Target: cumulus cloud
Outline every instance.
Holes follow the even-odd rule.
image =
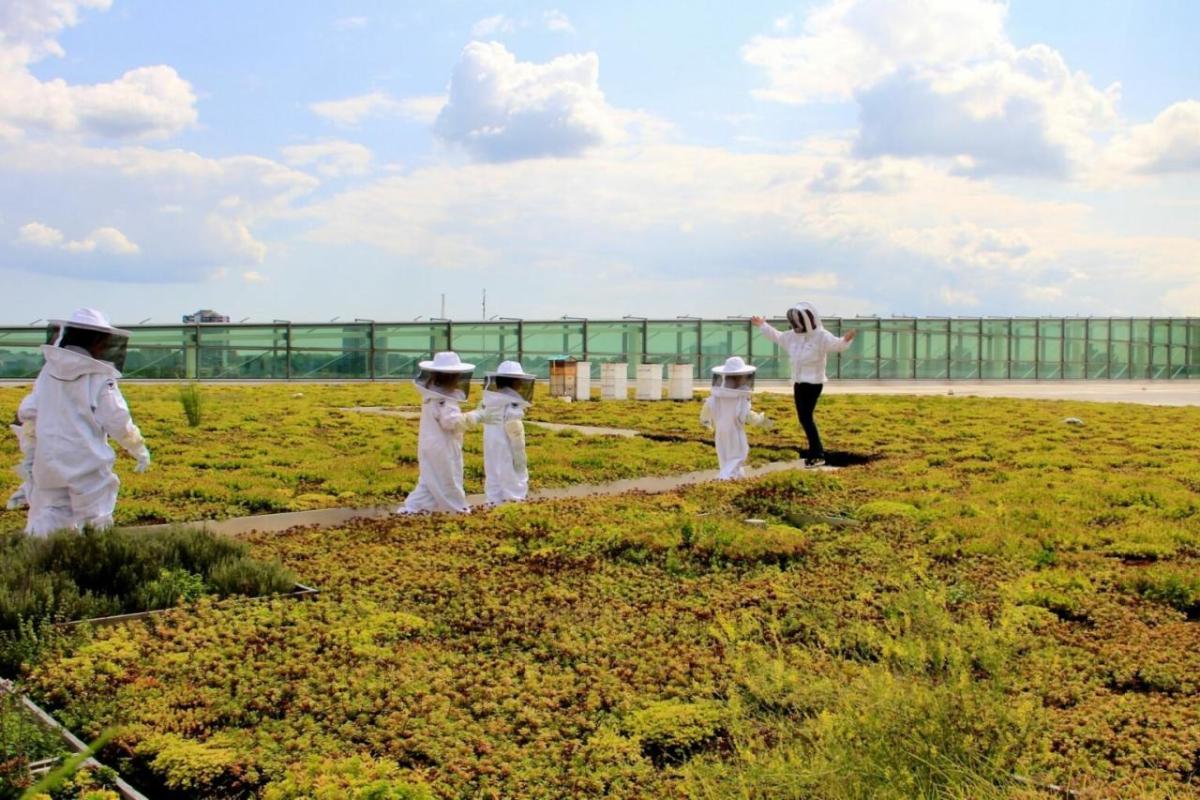
[[[3,47],[23,51],[27,60],[32,61],[48,55],[63,57],[64,53],[56,37],[64,30],[79,23],[83,9],[107,10],[111,5],[111,0],[6,0],[0,7],[0,31]]]
[[[435,130],[444,141],[461,146],[475,158],[486,161],[504,161],[552,156],[569,157],[582,155],[588,148],[617,141],[624,136],[617,111],[607,105],[598,84],[599,61],[595,53],[564,55],[543,64],[520,62],[500,43],[471,42],[464,50],[451,79],[449,100],[436,119]]]
[[[87,85],[70,84],[61,79],[41,80],[30,71],[31,66],[46,57],[65,54],[56,37],[65,29],[80,22],[82,8],[108,9],[108,0],[11,0],[0,6],[0,133],[10,140],[23,133],[41,133],[117,139],[153,139],[171,137],[197,122],[196,97],[190,84],[168,65],[143,66],[128,71],[111,82]]]
[[[833,0],[808,12],[801,36],[758,36],[743,49],[743,58],[765,70],[768,86],[755,94],[762,99],[791,104],[852,100],[860,106],[861,122],[857,145],[859,155],[944,158],[964,174],[978,175],[1004,173],[1067,176],[1096,158],[1095,135],[1116,129],[1119,85],[1098,90],[1085,73],[1071,70],[1059,52],[1043,44],[1017,49],[1003,32],[1007,5],[996,0]]]
[[[118,229],[107,226],[97,228],[80,240],[66,241],[62,232],[55,228],[35,221],[25,224],[19,229],[16,243],[37,248],[57,248],[73,254],[99,253],[113,255],[136,255],[141,249]]]
[[[282,148],[283,159],[290,165],[300,167],[312,167],[322,176],[332,178],[369,173],[372,156],[370,149],[360,144],[339,140],[310,144],[289,146]]]
[[[1133,172],[1150,174],[1200,171],[1200,101],[1188,100],[1173,104],[1157,116],[1151,123],[1135,126],[1112,142],[1110,157],[1118,166]]]
[[[377,90],[366,94],[338,100],[311,103],[309,107],[314,113],[340,126],[353,127],[370,118],[400,116],[426,123],[432,123],[446,102],[446,96],[418,96],[398,99],[383,91]]]
[[[81,276],[97,279],[169,282],[198,280],[221,266],[254,267],[264,260],[267,246],[254,235],[251,227],[287,213],[298,199],[317,185],[314,178],[267,159],[244,156],[213,160],[179,150],[161,151],[142,147],[98,148],[52,142],[0,146],[0,220],[21,220],[21,225],[0,236],[0,268],[25,269],[45,275]]]
[[[64,241],[63,233],[57,229],[38,222],[31,222],[24,225],[19,229],[16,243],[35,247],[57,247]]]
[[[744,60],[767,71],[768,87],[754,92],[761,99],[793,104],[851,99],[856,92],[905,67],[934,66],[978,58],[1007,49],[1003,28],[1006,4],[992,0],[833,0],[808,12],[803,23],[803,33],[797,36],[758,36],[751,40],[742,50]],[[775,21],[776,32],[791,29],[791,16]]]

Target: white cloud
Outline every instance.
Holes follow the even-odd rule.
[[[499,14],[478,20],[472,27],[471,34],[473,38],[488,38],[500,34],[513,32],[516,27],[515,22],[503,14]]]
[[[791,104],[854,100],[862,110],[857,152],[864,156],[889,155],[948,159],[966,174],[1010,173],[1066,176],[1093,162],[1096,156],[1095,136],[1116,128],[1119,86],[1098,90],[1086,74],[1071,70],[1059,52],[1043,44],[1018,50],[1003,31],[1007,4],[996,0],[832,0],[808,12],[801,36],[757,36],[743,50],[743,58],[765,70],[768,86],[755,94],[762,99]]]
[[[607,105],[598,84],[599,60],[594,53],[561,56],[543,64],[520,62],[500,43],[471,42],[465,49],[452,77],[449,101],[437,118],[434,129],[443,140],[460,146],[480,160],[501,161],[550,156],[579,156],[590,147],[619,141],[624,135],[617,112]]]
[[[369,118],[401,116],[425,123],[432,123],[448,99],[444,96],[419,96],[397,99],[385,92],[378,90],[366,94],[339,100],[315,102],[308,106],[314,113],[340,126],[352,127]]]
[[[757,36],[742,49],[744,60],[766,70],[769,86],[755,93],[759,98],[791,104],[852,99],[854,93],[905,67],[932,66],[978,58],[1006,49],[1003,25],[1007,5],[991,0],[833,0],[811,10],[804,19],[804,34],[793,37]]]
[[[38,222],[30,222],[20,227],[15,243],[38,247],[57,247],[63,242],[64,236],[61,231]]]
[[[33,64],[50,55],[60,56],[64,53],[56,38],[64,29],[80,22],[80,8],[108,9],[108,0],[10,0],[0,6],[0,131],[9,141],[23,132],[43,132],[63,135],[123,139],[151,139],[171,137],[197,122],[196,97],[190,84],[168,65],[143,66],[128,71],[114,81],[89,85],[70,84],[61,79],[41,80],[29,70]]]
[[[1132,127],[1128,132],[1114,140],[1110,150],[1110,158],[1120,168],[1140,173],[1200,172],[1200,101],[1188,100],[1173,104],[1157,116],[1151,123]]]
[[[1035,254],[1031,236],[1020,228],[998,229],[981,227],[972,223],[961,223],[953,225],[935,225],[918,228],[899,229],[891,233],[890,240],[896,246],[929,256],[944,264],[974,268],[1018,270],[1028,265]]]
[[[364,16],[349,16],[335,19],[333,23],[334,28],[340,30],[355,30],[365,28],[368,23],[368,18]]]
[[[555,32],[570,33],[574,33],[575,30],[567,15],[559,9],[553,9],[544,13],[543,20],[546,29]]]
[[[802,275],[785,276],[778,279],[776,283],[790,288],[811,291],[826,291],[835,289],[839,287],[839,276],[832,272],[818,272]]]
[[[0,31],[3,47],[24,50],[29,62],[50,55],[61,57],[64,53],[56,38],[63,30],[79,23],[82,9],[107,10],[111,5],[111,0],[6,0],[0,7]]]
[[[0,240],[0,268],[18,268],[44,275],[84,276],[95,279],[171,282],[196,280],[223,266],[252,267],[263,262],[267,247],[252,233],[252,227],[285,213],[299,197],[316,186],[316,179],[269,160],[255,157],[209,159],[189,152],[138,147],[95,148],[57,142],[0,146],[0,219],[29,219],[6,244]],[[80,230],[79,220],[88,221],[87,235],[73,234],[70,241],[62,231]]]
[[[97,228],[81,240],[66,241],[60,230],[36,221],[24,225],[19,229],[15,244],[44,249],[58,249],[73,254],[97,253],[123,256],[136,255],[141,249],[118,229],[107,226]]]
[[[826,161],[817,174],[808,181],[807,186],[812,191],[822,193],[855,192],[871,192],[894,193],[906,187],[911,179],[909,171],[901,162],[877,161],[854,162],[839,158]]]
[[[339,140],[311,144],[287,146],[281,149],[286,162],[292,166],[305,167],[311,166],[322,176],[332,178],[354,175],[361,175],[369,172],[372,158],[371,150],[360,144]]]
[[[386,93],[378,90],[366,94],[339,100],[315,102],[309,105],[310,111],[339,125],[352,126],[367,118],[392,113],[397,102]]]
[[[256,271],[247,271],[242,273],[242,278],[245,283],[252,284],[262,284],[267,282],[267,277]]]

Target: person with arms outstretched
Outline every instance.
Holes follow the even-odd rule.
[[[825,464],[825,452],[814,417],[815,409],[826,380],[827,353],[846,351],[858,333],[853,328],[840,337],[835,336],[824,328],[819,313],[810,303],[802,302],[787,310],[790,331],[778,331],[761,316],[752,316],[751,321],[764,336],[776,344],[787,353],[790,363],[795,407],[799,421],[805,432],[809,446],[805,466],[821,466]]]

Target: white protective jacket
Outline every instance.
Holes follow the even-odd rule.
[[[700,414],[700,422],[713,427],[721,480],[727,480],[743,477],[749,454],[749,446],[744,427],[747,423],[766,427],[768,421],[764,414],[752,411],[749,392],[716,387],[703,405]]]
[[[852,343],[834,335],[821,326],[820,319],[813,311],[818,324],[815,330],[803,333],[794,330],[780,331],[764,321],[760,328],[761,333],[776,344],[787,353],[791,366],[791,376],[793,383],[823,384],[827,382],[826,369],[828,352],[844,352]]]
[[[483,408],[490,412],[489,417],[496,420],[484,424],[485,492],[489,503],[496,504],[525,500],[528,490],[528,476],[523,418],[525,408],[529,405],[522,397],[502,392],[484,391],[482,401]]]
[[[121,374],[112,364],[94,359],[78,350],[43,345],[44,366],[37,377],[32,394],[22,406],[21,414],[23,426],[34,439],[32,478],[37,489],[65,489],[100,472],[110,472],[116,457],[107,440],[110,436],[134,458],[148,461],[149,452],[117,384]]]
[[[423,398],[418,444],[419,479],[417,484],[398,511],[402,513],[449,511],[454,512],[469,512],[463,483],[463,432],[472,425],[470,417],[462,412],[458,401],[441,394],[417,387]]]

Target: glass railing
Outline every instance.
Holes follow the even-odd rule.
[[[215,324],[124,326],[132,331],[124,373],[127,378],[221,380],[390,380],[411,378],[418,363],[440,350],[453,349],[481,373],[508,359],[518,360],[529,372],[546,377],[552,359],[567,357],[590,362],[596,379],[603,363],[628,363],[631,378],[638,363],[689,364],[698,377],[735,354],[758,366],[760,379],[790,378],[788,357],[755,330],[747,319],[589,320],[455,322]],[[1200,379],[1200,318],[827,318],[826,327],[836,335],[854,327],[859,333],[851,348],[829,356],[827,372],[831,379],[902,380],[965,380]],[[0,379],[34,378],[42,364],[43,327],[0,327]],[[786,330],[784,319],[772,319],[770,324]]]

